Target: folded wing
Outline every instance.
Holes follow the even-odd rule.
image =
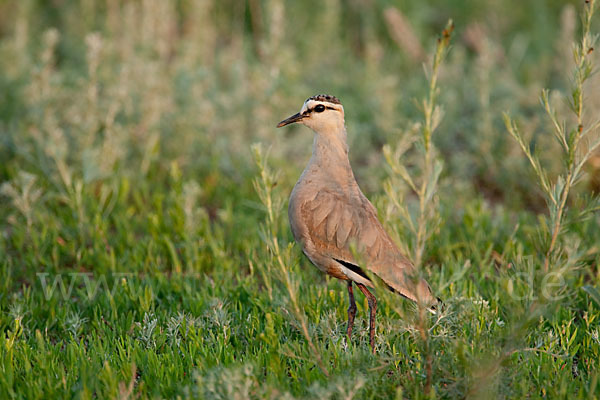
[[[375,209],[365,196],[361,194],[351,197],[326,189],[320,189],[316,196],[302,205],[302,218],[307,227],[307,231],[311,241],[321,250],[322,254],[344,264],[363,265],[393,289],[412,300],[416,300],[416,293],[414,281],[415,269],[408,259],[403,255],[385,231],[377,217]],[[356,249],[358,260],[353,255],[352,246]]]

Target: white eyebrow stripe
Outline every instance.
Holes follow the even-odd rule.
[[[322,105],[326,107],[328,109],[338,111],[342,111],[343,109],[344,108],[340,104],[336,104],[328,102],[322,101],[313,100],[309,99],[304,104],[300,112],[301,114],[310,113],[312,112],[317,105]]]

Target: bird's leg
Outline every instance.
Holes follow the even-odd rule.
[[[348,280],[348,288],[349,300],[350,304],[348,310],[348,320],[347,331],[348,343],[350,343],[353,327],[355,317],[357,309],[354,297],[353,291],[352,280]]]
[[[369,307],[370,317],[370,324],[369,328],[370,340],[370,344],[373,355],[375,352],[374,344],[375,326],[375,319],[377,306],[377,302],[375,296],[369,292],[367,288],[363,284],[357,283],[357,285],[361,291],[367,298]]]

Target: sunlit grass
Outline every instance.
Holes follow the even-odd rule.
[[[600,133],[594,128],[600,107],[599,74],[587,74],[587,64],[597,67],[600,51],[587,49],[598,29],[597,14],[590,18],[588,39],[577,15],[585,15],[585,3],[458,1],[435,6],[415,1],[400,4],[327,1],[170,2],[168,1],[0,2],[0,398],[86,398],[185,397],[237,399],[256,398],[420,398],[430,397],[593,398],[600,396],[599,208],[594,192],[600,173],[597,151],[586,155]],[[416,262],[446,306],[442,314],[421,319],[417,307],[385,291],[380,291],[375,355],[370,354],[366,298],[357,295],[358,310],[352,342],[345,342],[347,293],[345,285],[318,272],[293,244],[285,210],[289,193],[309,157],[313,134],[307,129],[275,130],[275,123],[298,108],[305,98],[325,91],[340,97],[345,107],[351,161],[362,189],[376,206],[383,224]],[[456,23],[450,48],[433,85],[431,73],[438,35],[450,17]],[[517,142],[505,131],[504,111],[518,124]],[[418,194],[432,187],[429,200]]]

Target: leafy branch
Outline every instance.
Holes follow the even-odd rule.
[[[288,266],[292,261],[292,252],[293,244],[289,243],[284,252],[280,247],[277,227],[283,200],[273,195],[273,188],[276,186],[278,175],[271,170],[268,165],[268,151],[264,155],[262,147],[258,144],[253,144],[252,149],[255,162],[259,170],[259,176],[254,181],[254,187],[267,213],[266,221],[261,226],[261,237],[268,249],[272,259],[266,262],[267,270],[263,272],[263,277],[270,293],[272,291],[271,278],[272,273],[271,264],[276,264],[278,271],[278,277],[287,290],[292,307],[293,314],[299,323],[300,329],[308,344],[315,361],[325,376],[330,376],[326,368],[309,332],[307,319],[297,297],[298,286],[291,276]]]
[[[538,157],[532,152],[530,144],[526,141],[515,123],[507,113],[504,114],[504,122],[509,133],[517,142],[525,154],[534,170],[547,202],[549,211],[550,229],[547,233],[549,238],[549,244],[544,257],[544,272],[549,270],[551,261],[555,258],[560,249],[559,238],[564,226],[564,215],[566,211],[570,192],[582,176],[582,168],[600,145],[600,137],[590,140],[590,133],[596,132],[600,126],[600,117],[588,126],[584,126],[584,84],[591,75],[593,70],[593,61],[590,55],[593,51],[597,36],[590,33],[591,22],[595,9],[595,0],[588,0],[585,5],[583,19],[583,31],[581,41],[575,46],[573,54],[575,63],[570,96],[566,99],[574,116],[575,126],[568,127],[567,121],[560,121],[556,111],[550,102],[548,90],[541,91],[541,103],[552,124],[552,132],[553,136],[560,146],[564,160],[564,169],[552,184]]]
[[[414,236],[412,260],[418,268],[422,263],[426,242],[435,228],[436,222],[437,185],[442,169],[442,162],[436,155],[435,147],[432,142],[432,136],[440,124],[443,114],[442,108],[438,104],[439,89],[438,84],[439,71],[448,53],[451,37],[454,27],[452,20],[449,20],[441,35],[438,39],[431,69],[428,75],[429,88],[427,96],[418,104],[423,114],[423,121],[415,126],[411,133],[399,142],[394,150],[388,145],[384,146],[384,154],[393,174],[401,178],[418,198],[418,210],[416,216],[412,216],[407,207],[398,195],[389,182],[386,186],[386,192],[394,205],[398,208],[405,223]],[[412,143],[418,141],[422,156],[420,163],[420,176],[411,176],[401,159]]]

